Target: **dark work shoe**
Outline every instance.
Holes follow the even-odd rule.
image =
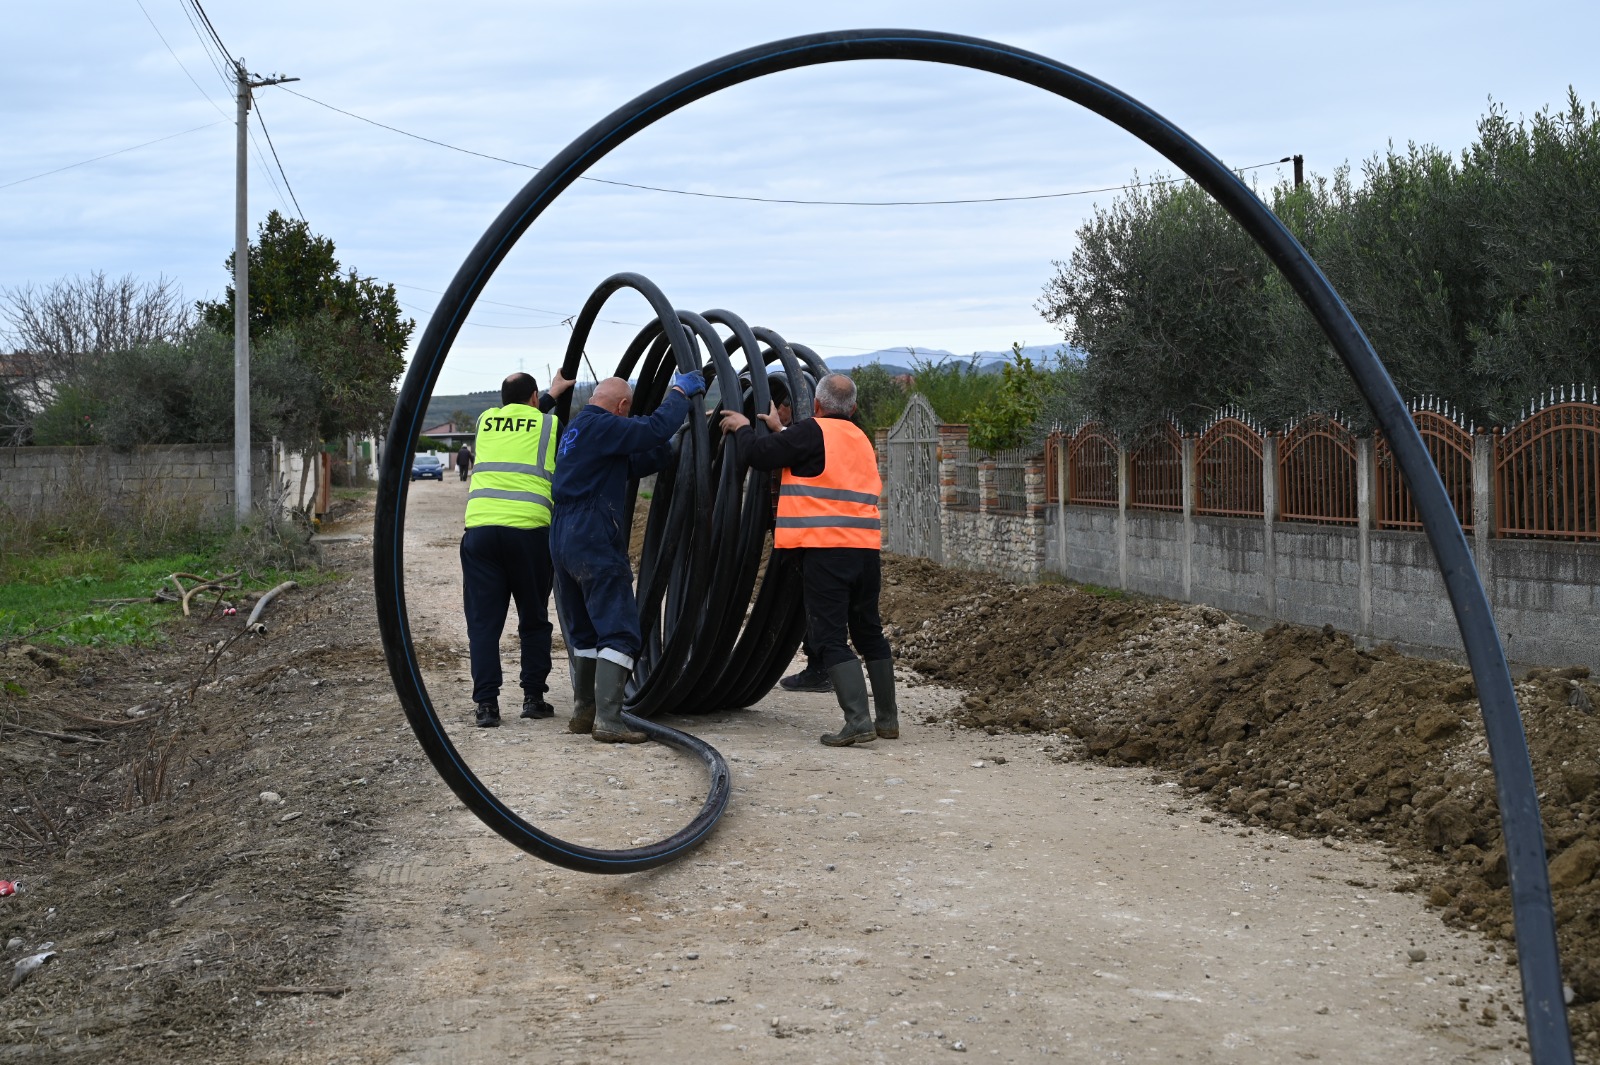
[[[533,696],[526,696],[523,702],[520,717],[527,719],[542,719],[554,717],[555,712],[554,707],[541,699]]]
[[[796,692],[817,692],[824,693],[833,691],[833,685],[828,671],[818,666],[808,666],[803,671],[783,678],[778,682],[784,690]]]
[[[497,702],[486,702],[477,704],[476,719],[476,728],[489,728],[498,727],[501,721],[499,708]]]

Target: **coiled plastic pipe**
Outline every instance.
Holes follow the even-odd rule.
[[[1423,521],[1453,608],[1477,689],[1495,776],[1506,849],[1529,1047],[1535,1065],[1565,1065],[1573,1060],[1564,1002],[1555,924],[1535,782],[1509,670],[1486,594],[1458,519],[1418,431],[1385,368],[1355,319],[1305,249],[1241,179],[1193,138],[1152,109],[1108,84],[1056,60],[997,42],[926,30],[860,29],[807,35],[766,43],[715,59],[655,86],[605,117],[559,152],[506,206],[465,259],[425,330],[402,388],[382,460],[375,552],[379,620],[392,676],[403,704],[428,749],[424,726],[434,718],[416,665],[405,615],[400,550],[409,457],[431,392],[453,340],[491,275],[519,238],[566,188],[611,151],[665,116],[718,91],[777,72],[845,61],[896,60],[944,64],[985,71],[1031,85],[1080,105],[1123,128],[1169,160],[1217,200],[1254,240],[1301,298],[1353,378],[1390,443]],[[673,339],[682,333],[674,315],[662,323]],[[519,835],[487,817],[493,828],[517,842]]]

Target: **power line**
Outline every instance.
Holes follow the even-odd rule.
[[[204,25],[211,38],[215,43],[221,55],[231,59],[233,54],[225,45],[202,6],[198,0],[189,0],[190,4]]]
[[[231,66],[232,59],[224,50],[221,56],[222,64],[219,64],[215,43],[206,38],[188,4],[180,0],[180,8],[183,12],[203,51],[223,85],[231,92],[232,84],[229,78],[224,72],[224,66]]]
[[[883,207],[961,205],[1008,202],[1021,202],[1070,197],[1177,183],[1188,179],[1184,178],[1161,179],[1100,188],[1025,195],[933,200],[875,201],[795,199],[693,191],[627,182],[582,175],[578,180],[631,189],[710,199],[795,205]],[[346,110],[296,91],[285,89],[290,93],[327,109],[410,138],[465,154],[535,171],[542,170],[539,166],[464,148],[405,130]],[[1237,173],[1289,162],[1287,158],[1237,168]]]
[[[227,120],[223,119],[122,149],[60,167],[53,170],[37,174],[0,185],[0,190],[105,159],[188,134],[213,127]]]
[[[554,316],[563,319],[571,318],[572,314],[568,312],[560,312],[495,301],[486,299],[477,299],[475,303],[503,307],[535,313]],[[397,282],[390,282],[401,288],[407,288],[432,294],[442,295],[443,291]],[[616,320],[602,319],[596,319],[596,321],[633,327],[642,328],[644,324]]]
[[[191,82],[206,100],[222,115],[226,118],[226,114],[214,100],[210,97],[177,55],[175,51],[143,5],[142,0],[135,0],[142,12],[170,54]]]
[[[566,322],[558,322],[542,325],[508,325],[484,323],[468,320],[462,324],[474,327],[507,330],[539,330],[561,328]],[[433,314],[433,309],[400,300],[396,300],[400,305],[429,316]]]
[[[294,205],[297,214],[302,222],[306,221],[297,199],[277,153],[264,119],[259,100],[255,104],[256,117],[262,128],[280,175]]]

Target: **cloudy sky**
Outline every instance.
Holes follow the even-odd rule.
[[[1600,97],[1600,6],[1588,0],[1520,4],[1391,0],[1324,5],[1138,0],[1109,4],[1006,2],[738,4],[464,0],[455,4],[201,0],[222,42],[254,72],[302,79],[257,95],[283,174],[253,118],[251,229],[273,208],[299,215],[336,242],[343,264],[393,284],[420,329],[464,255],[531,171],[614,107],[686,68],[749,45],[801,33],[864,26],[935,29],[991,38],[1048,55],[1108,81],[1173,120],[1232,167],[1250,167],[1301,152],[1314,174],[1411,140],[1462,149],[1492,98],[1517,116],[1563,100],[1570,84],[1586,102]],[[907,344],[965,352],[1059,340],[1034,307],[1054,261],[1070,256],[1077,226],[1114,192],[958,206],[815,206],[710,199],[579,182],[530,230],[496,276],[453,351],[438,391],[483,390],[520,365],[543,379],[565,350],[565,318],[607,274],[632,269],[655,279],[680,308],[724,307],[835,357]],[[234,101],[181,0],[66,0],[10,9],[0,73],[0,290],[93,271],[175,279],[191,299],[222,294],[234,220]],[[1025,196],[1102,189],[1171,170],[1132,137],[1060,100],[986,74],[908,63],[872,62],[793,71],[737,87],[671,116],[602,161],[592,176],[694,192],[812,200],[927,200]],[[604,374],[646,313],[642,300],[616,297],[589,351]],[[495,161],[397,134],[332,109],[523,166]],[[1289,166],[1251,170],[1264,186],[1289,177]]]

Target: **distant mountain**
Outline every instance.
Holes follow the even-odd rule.
[[[982,372],[995,372],[1012,361],[1012,351],[985,351],[959,355],[943,349],[930,349],[913,346],[885,349],[863,355],[829,357],[824,360],[831,370],[846,371],[876,363],[892,374],[911,373],[910,364],[914,362],[940,363],[953,361],[962,362],[975,362]],[[1083,354],[1060,344],[1024,346],[1021,351],[1039,367],[1053,369],[1061,363],[1063,350],[1069,364],[1081,363]]]
[[[456,411],[464,412],[475,425],[477,417],[484,411],[500,405],[499,390],[453,395],[436,395],[431,397],[423,423],[423,429],[435,427],[450,420]]]

